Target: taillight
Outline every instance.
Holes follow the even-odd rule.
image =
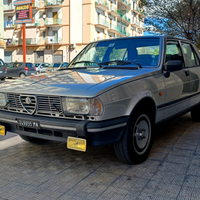
[[[5,72],[7,72],[7,67],[5,67]]]
[[[25,67],[25,71],[29,71],[29,69],[26,65]]]
[[[34,68],[36,72],[36,67],[34,67]]]

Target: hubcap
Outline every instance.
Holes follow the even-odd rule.
[[[137,120],[134,127],[133,132],[133,146],[135,150],[138,154],[144,154],[147,149],[149,145],[151,137],[151,124],[149,119],[147,115],[140,115]]]

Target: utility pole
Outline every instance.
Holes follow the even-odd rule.
[[[5,46],[4,37],[4,12],[3,1],[0,1],[0,59],[3,59],[4,61],[4,50]]]

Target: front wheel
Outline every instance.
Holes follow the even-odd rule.
[[[24,140],[32,143],[39,144],[43,144],[47,142],[48,142],[48,140],[37,138],[32,137],[23,135],[18,135]]]
[[[147,158],[150,152],[152,145],[153,141],[152,126],[152,122],[150,118],[148,113],[143,112],[139,112],[139,108],[130,118],[123,136],[121,140],[117,143],[114,145],[115,151],[116,154],[120,161],[130,164],[138,164],[144,162]]]

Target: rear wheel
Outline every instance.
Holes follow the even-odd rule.
[[[192,107],[191,113],[191,117],[193,122],[200,122],[200,105],[197,106],[193,108]]]
[[[152,121],[150,117],[151,115],[147,112],[143,111],[142,107],[141,107],[134,111],[134,112],[130,118],[123,136],[122,138],[119,142],[114,145],[115,151],[116,154],[120,161],[130,164],[138,164],[144,162],[147,158],[150,152],[152,145],[153,141],[152,126]]]
[[[27,76],[23,73],[21,73],[20,76],[22,78],[26,77]]]
[[[1,78],[1,81],[4,81],[5,80],[5,76],[4,78]]]
[[[43,144],[47,142],[48,142],[48,140],[37,138],[27,136],[23,135],[20,135],[21,138],[26,141],[37,144]]]

